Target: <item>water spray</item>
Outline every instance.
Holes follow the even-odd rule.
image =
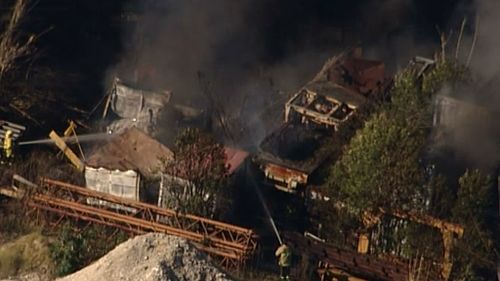
[[[247,173],[250,180],[252,186],[256,192],[263,208],[277,238],[281,246],[283,243],[278,230],[276,226],[273,218],[271,215],[270,210],[269,210],[261,192],[257,185],[254,177],[252,172],[248,171]]]
[[[106,133],[94,133],[92,134],[86,134],[75,136],[68,137],[64,137],[62,138],[65,142],[69,143],[84,142],[88,142],[101,140],[105,140],[111,137],[113,135]],[[48,138],[44,139],[20,142],[16,145],[20,146],[24,145],[43,144],[50,144],[55,142],[52,139]]]

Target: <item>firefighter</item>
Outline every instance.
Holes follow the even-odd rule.
[[[278,259],[278,264],[280,268],[280,278],[283,279],[290,280],[289,273],[290,275],[290,270],[292,258],[292,254],[291,250],[286,243],[282,243],[277,249],[275,253],[275,255]]]
[[[11,130],[7,130],[3,141],[3,151],[5,159],[9,162],[12,160],[13,156],[13,147],[12,136],[12,132]]]

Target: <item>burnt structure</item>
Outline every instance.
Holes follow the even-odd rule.
[[[330,155],[330,150],[327,144],[333,143],[333,137],[340,127],[355,116],[356,112],[360,110],[369,100],[383,99],[392,80],[385,78],[385,68],[383,62],[361,59],[361,50],[355,49],[329,59],[317,75],[286,102],[284,124],[264,139],[261,144],[259,153],[255,159],[260,168],[264,172],[266,180],[280,190],[293,193],[303,190],[309,182],[311,176]]]
[[[306,272],[307,278],[310,278],[314,271],[320,278],[320,280],[368,280],[387,281],[408,280],[409,272],[409,264],[395,260],[388,260],[374,255],[362,254],[352,250],[342,249],[311,236],[304,236],[297,233],[287,232],[285,237],[294,251],[294,253],[301,253],[301,264],[307,263],[307,267],[311,268],[313,272]]]

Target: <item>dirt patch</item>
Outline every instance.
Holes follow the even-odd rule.
[[[5,278],[33,271],[35,270],[44,273],[50,273],[53,268],[53,264],[50,255],[47,239],[39,233],[31,233],[33,234],[26,235],[14,241],[5,244],[0,247],[0,278]]]

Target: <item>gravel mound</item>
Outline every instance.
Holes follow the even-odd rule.
[[[233,281],[217,268],[208,261],[206,255],[200,252],[184,239],[157,233],[152,233],[141,236],[137,236],[119,245],[113,250],[103,257],[89,266],[75,273],[57,280],[59,281],[155,281]]]

